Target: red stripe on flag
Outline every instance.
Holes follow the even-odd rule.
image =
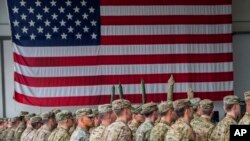
[[[106,45],[122,45],[141,44],[185,44],[189,44],[208,43],[231,43],[232,41],[232,35],[230,34],[213,34],[207,35],[209,34],[204,34],[202,35],[137,35],[131,36],[133,35],[125,36],[120,35],[112,36],[102,36],[101,39],[101,44]]]
[[[101,25],[153,25],[180,24],[227,24],[232,22],[232,15],[180,15],[176,16],[101,16]]]
[[[170,74],[141,74],[135,75],[137,74],[131,75],[114,75],[92,76],[86,76],[64,77],[31,77],[22,75],[16,72],[15,71],[14,77],[15,81],[21,84],[23,84],[27,86],[36,87],[49,87],[70,86],[78,86],[99,85],[106,85],[122,83],[123,84],[136,84],[140,83],[141,79],[144,79],[146,83],[166,83],[166,80],[168,80],[170,76]],[[233,72],[219,72],[217,73],[189,73],[173,74],[174,78],[175,78],[176,82],[180,83],[183,82],[213,82],[228,81],[232,81],[233,79]]]
[[[33,67],[39,67],[60,66],[82,66],[103,65],[119,65],[126,64],[130,65],[137,64],[153,64],[170,63],[168,64],[175,63],[199,63],[220,62],[231,62],[232,60],[232,53],[227,53],[199,54],[168,54],[146,55],[126,55],[98,56],[90,56],[68,57],[24,57],[15,53],[14,54],[14,62],[18,63],[22,65]]]
[[[100,4],[103,5],[221,5],[230,4],[232,3],[231,0],[100,0]]]
[[[26,95],[15,92],[14,97],[15,100],[21,103],[38,106],[70,106],[75,105],[73,106],[90,105],[96,105],[110,103],[110,95],[100,96],[87,96],[67,97],[47,97],[43,98],[39,97],[34,97],[26,96]],[[197,92],[195,93],[195,97],[199,97],[202,99],[221,100],[225,96],[229,95],[233,95],[233,91],[224,91],[222,92]],[[150,101],[156,102],[160,102],[166,100],[166,94],[162,93],[156,94],[158,93],[154,94],[147,94],[147,102],[152,102]],[[141,94],[133,94],[135,95],[128,94],[130,95],[125,95],[125,98],[129,100],[133,103],[141,103]],[[186,93],[174,93],[174,99],[179,99],[188,97]]]

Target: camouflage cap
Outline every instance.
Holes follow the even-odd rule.
[[[171,101],[164,101],[166,102],[161,102],[158,106],[159,113],[162,114],[173,108],[173,102]]]
[[[93,108],[92,111],[92,112],[94,115],[95,116],[99,114],[99,112],[97,108]]]
[[[132,113],[137,114],[141,113],[142,109],[142,105],[135,105],[133,106],[132,107]]]
[[[230,104],[228,105],[233,104],[240,104],[240,98],[238,96],[232,95],[227,95],[229,96],[225,96],[223,99],[224,104]]]
[[[112,112],[112,105],[110,104],[105,104],[103,105],[99,105],[98,107],[98,111],[99,113],[103,113]]]
[[[56,114],[56,121],[62,121],[68,119],[73,119],[73,116],[71,112],[66,110],[64,110]]]
[[[11,117],[9,121],[13,123],[14,122],[20,121],[20,117],[13,117],[12,119]]]
[[[31,123],[36,123],[40,122],[41,123],[42,122],[42,118],[39,116],[33,116],[35,117],[31,117],[30,120]]]
[[[61,112],[61,109],[52,109],[51,112],[53,112],[56,116],[57,113]]]
[[[130,101],[123,99],[117,99],[119,100],[114,100],[112,103],[112,109],[113,111],[117,110],[121,110],[125,108],[129,108],[130,109],[131,108],[131,104]]]
[[[31,117],[33,117],[35,116],[31,114],[27,114],[27,116],[26,114],[24,118],[26,121],[30,120]]]
[[[174,109],[180,109],[186,107],[190,107],[191,105],[189,100],[187,99],[179,99],[175,101],[174,100],[173,105]]]
[[[246,101],[250,100],[250,91],[248,91],[244,93],[244,95],[245,101]]]
[[[210,109],[214,108],[214,106],[213,101],[212,101],[208,99],[203,99],[205,100],[201,100],[199,104],[202,109]]]
[[[93,117],[95,116],[93,112],[90,108],[82,108],[80,109],[79,109],[75,112],[76,116],[76,118],[78,118],[82,116]]]
[[[199,105],[199,102],[202,100],[199,98],[193,98],[189,99],[190,103],[193,108],[193,109],[197,109]]]
[[[43,120],[48,120],[50,118],[55,116],[53,112],[49,111],[47,112],[45,112],[41,114],[42,121]]]
[[[157,111],[158,110],[157,105],[156,103],[150,102],[151,103],[147,103],[142,105],[142,109],[141,114],[145,114],[150,113],[154,111]]]
[[[19,116],[24,116],[30,113],[26,111],[21,111]]]

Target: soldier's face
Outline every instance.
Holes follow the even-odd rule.
[[[234,105],[235,116],[236,115],[238,117],[240,117],[241,113],[241,108],[239,104],[238,104]]]
[[[155,122],[158,118],[158,111],[154,111],[153,114],[153,119]]]

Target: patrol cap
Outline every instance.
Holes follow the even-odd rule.
[[[80,108],[82,109],[78,109],[75,114],[76,114],[76,118],[78,118],[82,116],[93,117],[95,116],[93,112],[90,108]]]
[[[173,109],[173,102],[171,101],[164,101],[166,102],[161,102],[158,106],[158,110],[160,114],[166,113],[168,110]]]
[[[20,116],[24,116],[30,113],[26,111],[21,111],[20,114]]]
[[[199,106],[203,109],[210,109],[214,108],[214,106],[213,101],[212,101],[208,99],[203,99],[205,100],[201,100],[199,105],[201,105]]]
[[[9,121],[13,123],[14,122],[20,121],[20,117],[13,117],[12,119],[11,117]]]
[[[26,121],[30,120],[31,117],[34,117],[34,115],[30,114],[28,114],[24,116],[24,118]]]
[[[191,105],[189,100],[187,99],[179,99],[175,101],[174,100],[173,105],[174,109],[181,109],[186,107],[190,107]]]
[[[61,109],[52,109],[51,112],[53,112],[56,116],[57,113],[61,112]]]
[[[99,105],[98,107],[98,111],[99,113],[103,113],[112,112],[112,105],[110,104],[105,104],[103,105]]]
[[[47,119],[51,118],[55,116],[53,112],[49,111],[47,112],[45,112],[41,114],[42,121],[43,120],[49,120]]]
[[[142,105],[135,105],[133,106],[132,107],[132,113],[137,114],[141,113],[142,109]]]
[[[151,103],[147,103],[142,105],[142,109],[141,114],[147,114],[152,112],[158,110],[157,105],[156,103],[150,102]]]
[[[35,117],[31,117],[30,120],[31,123],[36,123],[40,122],[41,123],[42,122],[42,118],[39,116],[33,116]]]
[[[119,100],[114,100],[112,103],[112,109],[113,111],[125,109],[123,108],[129,108],[130,109],[131,108],[131,104],[130,101],[123,99],[117,99]]]
[[[56,114],[56,121],[62,121],[68,119],[73,119],[73,116],[71,112],[66,110],[64,110]]]
[[[250,91],[248,91],[244,93],[244,95],[245,101],[246,101],[250,100]]]
[[[197,109],[199,105],[199,102],[202,100],[199,98],[193,98],[189,99],[190,101],[190,103],[193,108],[193,109]]]
[[[238,96],[232,95],[227,95],[229,96],[225,96],[223,99],[224,104],[229,104],[227,105],[236,104],[240,104],[240,98]]]
[[[95,116],[99,114],[98,109],[97,108],[93,108],[92,111],[92,112],[94,115]]]

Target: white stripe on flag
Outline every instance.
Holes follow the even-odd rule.
[[[50,87],[42,88],[28,87],[19,83],[15,82],[15,89],[18,93],[22,93],[28,96],[39,97],[58,97],[63,96],[61,97],[74,96],[87,96],[92,95],[90,96],[101,95],[109,95],[110,93],[110,89],[113,85],[105,85],[91,86],[59,87]],[[194,89],[197,92],[210,92],[227,91],[231,91],[233,88],[233,81],[227,81],[223,82],[210,82],[188,83],[175,83],[174,92],[178,93],[181,92],[186,92],[190,87]],[[160,84],[147,84],[145,85],[147,93],[166,93],[166,84],[158,83]],[[133,85],[127,84],[129,85],[125,84],[123,86],[124,93],[129,94],[137,94],[141,93],[141,89],[140,84],[131,84]]]
[[[201,5],[197,6],[186,6],[188,5],[182,6],[176,6],[173,5],[169,6],[101,6],[101,16],[129,16],[148,15],[222,15],[231,14],[231,5],[219,5],[205,6]]]
[[[229,62],[225,63],[197,63],[175,64],[156,64],[134,65],[111,65],[89,66],[83,66],[61,67],[29,67],[25,66],[15,63],[15,71],[20,74],[27,76],[36,77],[52,77],[75,76],[87,76],[110,75],[115,75],[138,74],[160,74],[183,73],[198,73],[221,72],[229,72],[233,71],[233,64],[232,62]]]

